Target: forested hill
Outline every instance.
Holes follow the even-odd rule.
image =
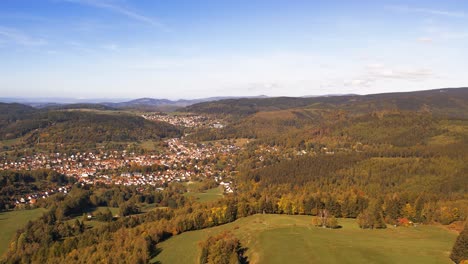
[[[63,144],[74,143],[87,144],[107,142],[126,142],[150,139],[155,139],[180,136],[181,131],[174,126],[164,122],[154,122],[146,120],[139,116],[119,111],[111,111],[98,107],[91,107],[87,106],[83,109],[37,109],[27,106],[19,104],[0,104],[0,140],[15,140],[21,138],[22,142],[31,145],[38,143],[54,143]],[[81,105],[76,105],[71,108],[83,107]]]
[[[202,103],[192,105],[185,108],[183,111],[201,113],[238,115],[243,116],[253,114],[262,111],[273,111],[297,108],[311,107],[314,108],[336,108],[348,110],[355,112],[363,112],[378,111],[387,109],[415,111],[429,111],[437,115],[468,118],[468,88],[449,88],[447,89],[441,89],[411,92],[378,94],[359,96],[361,95],[353,95],[303,98],[285,97],[266,98],[234,99]]]
[[[22,116],[26,114],[34,112],[35,110],[33,107],[21,104],[15,103],[0,103],[0,120],[20,118]]]
[[[116,110],[115,108],[102,104],[82,103],[78,103],[80,104],[74,104],[56,105],[52,105],[44,107],[44,109],[49,110],[61,110],[80,109],[86,109],[105,110]]]

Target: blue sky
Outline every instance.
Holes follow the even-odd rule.
[[[468,86],[468,1],[415,1],[314,1],[284,0],[246,1],[110,0],[0,0],[0,97],[138,98],[149,97],[173,99],[247,95],[292,96],[357,93],[362,94],[398,91],[422,90],[444,87]]]

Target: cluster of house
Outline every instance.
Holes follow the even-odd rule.
[[[0,160],[0,170],[31,170],[47,168],[68,176],[77,178],[78,182],[85,184],[94,184],[98,183],[124,185],[144,185],[161,186],[174,181],[181,182],[200,177],[208,178],[225,175],[234,170],[233,156],[240,148],[229,144],[218,144],[214,145],[196,144],[175,138],[166,140],[167,149],[164,153],[140,155],[128,151],[94,152],[68,154],[64,153],[38,154],[27,156],[15,161]],[[222,171],[215,167],[217,159],[222,157],[228,162]],[[162,169],[150,170],[142,170],[141,167],[157,165]],[[144,174],[140,171],[149,171]]]
[[[227,182],[221,181],[219,184],[224,188],[224,192],[227,193],[232,193],[234,192],[231,185],[233,183],[231,182]]]
[[[17,198],[15,202],[16,205],[19,206],[23,204],[34,204],[36,203],[38,199],[44,199],[54,194],[59,193],[67,194],[70,191],[71,187],[69,184],[68,186],[64,186],[53,189],[47,189],[47,190],[29,194]]]
[[[142,115],[142,117],[149,120],[166,122],[176,126],[191,127],[191,128],[198,127],[204,127],[223,128],[224,126],[220,121],[206,116],[200,115],[189,114],[185,115],[170,115],[154,113],[146,114]]]
[[[139,157],[133,157],[133,153],[129,154],[125,151],[118,151],[94,153],[91,152],[85,153],[78,152],[73,154],[61,153],[56,153],[50,154],[40,153],[29,156],[26,156],[14,161],[5,160],[1,160],[0,165],[0,170],[22,170],[51,169],[55,170],[68,176],[74,176],[94,173],[99,170],[112,169],[118,168],[124,166],[132,160]]]

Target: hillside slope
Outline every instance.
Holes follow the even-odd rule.
[[[37,109],[27,106],[15,104],[0,104],[0,108],[2,107],[9,110],[0,115],[0,140],[13,140],[21,137],[25,143],[32,145],[39,143],[46,143],[65,144],[76,143],[87,144],[117,141],[134,141],[179,136],[181,131],[174,126],[164,122],[155,122],[146,120],[139,116],[124,113],[116,111],[108,111],[108,109],[97,106],[82,110],[73,108],[83,106],[81,105],[72,106],[73,109],[43,109]]]
[[[374,111],[379,111],[387,109],[407,111],[428,111],[438,115],[468,118],[468,88],[452,88],[450,89],[442,89],[400,93],[377,94],[360,96],[356,95],[302,98],[285,97],[265,98],[239,99],[224,100],[212,102],[201,103],[186,107],[184,111],[199,113],[224,114],[240,115],[241,116],[250,115],[262,111],[274,111],[288,109],[309,107],[316,108],[341,109],[351,111],[357,113],[368,113]]]
[[[225,225],[181,234],[171,238],[160,244],[161,253],[153,259],[153,263],[157,261],[161,263],[195,263],[200,253],[198,243],[211,235],[215,235],[225,231],[233,232],[240,239],[241,245],[246,248],[246,254],[250,263],[408,263],[451,263],[448,253],[457,235],[439,227],[429,226],[420,226],[416,228],[391,228],[384,230],[365,230],[359,229],[354,219],[339,219],[342,229],[325,229],[312,226],[310,216],[264,215],[253,215]]]

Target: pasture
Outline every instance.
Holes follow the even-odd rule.
[[[188,197],[194,197],[197,201],[202,202],[209,202],[214,201],[220,198],[222,198],[223,194],[223,190],[222,187],[219,186],[202,192],[188,192],[183,195],[186,195]]]
[[[26,225],[28,221],[34,220],[42,215],[46,210],[42,208],[36,208],[38,209],[26,210],[20,210],[14,211],[0,212],[0,257],[7,251],[10,241],[13,237],[18,229],[19,229]]]
[[[207,229],[182,233],[158,245],[161,252],[151,261],[163,263],[195,263],[200,253],[198,243],[210,236],[225,231],[230,231],[240,239],[242,246],[246,248],[246,253],[249,263],[390,263],[451,263],[449,255],[457,234],[438,226],[396,227],[390,226],[386,229],[380,230],[362,230],[357,225],[355,219],[339,219],[340,229],[327,229],[311,226],[311,216],[270,215],[256,215],[239,219],[232,223]]]

